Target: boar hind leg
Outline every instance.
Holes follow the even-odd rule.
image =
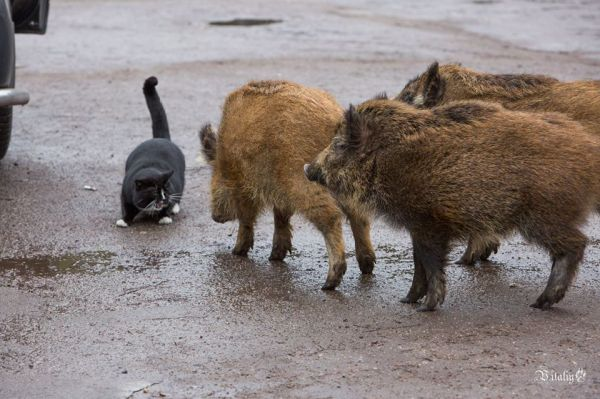
[[[416,303],[427,294],[427,279],[424,266],[422,262],[422,258],[417,254],[416,247],[413,247],[414,271],[413,279],[411,287],[407,295],[400,302],[407,303]]]
[[[557,240],[555,244],[544,245],[550,250],[553,261],[551,272],[546,288],[543,292],[531,306],[536,308],[547,309],[556,303],[563,299],[568,288],[576,275],[579,263],[581,262],[586,244],[586,237],[575,228],[568,237],[564,237],[564,232],[562,232],[564,238]]]
[[[444,302],[446,291],[446,280],[444,268],[446,261],[446,257],[448,250],[448,240],[441,236],[418,236],[413,235],[412,239],[413,243],[413,252],[415,260],[415,273],[412,286],[406,298],[414,300],[414,298],[422,295],[423,274],[425,275],[426,285],[426,297],[423,303],[417,310],[420,311],[431,311]]]
[[[274,221],[275,227],[272,250],[269,260],[280,261],[284,259],[288,252],[291,252],[292,228],[290,224],[290,219],[293,213],[290,211],[285,211],[275,207],[273,208],[274,215]]]
[[[355,242],[355,251],[360,270],[364,274],[371,274],[373,270],[376,260],[370,237],[370,223],[368,219],[350,212],[345,211],[349,219]]]
[[[238,213],[239,225],[236,244],[232,252],[234,255],[243,256],[245,257],[253,246],[254,242],[254,226],[258,213],[258,209],[251,201],[247,201],[243,205],[242,209],[238,209]]]
[[[456,262],[457,264],[472,265],[478,260],[486,261],[492,253],[497,253],[500,243],[496,237],[478,237],[480,238],[470,237],[467,248],[461,258]]]
[[[342,215],[332,198],[327,193],[315,193],[315,195],[311,195],[309,207],[302,210],[302,212],[316,227],[324,236],[328,254],[329,264],[329,268],[327,278],[325,283],[322,287],[323,290],[332,290],[339,285],[346,270],[346,266],[342,228]]]

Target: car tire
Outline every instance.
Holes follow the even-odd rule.
[[[0,160],[2,160],[6,154],[10,143],[12,127],[12,106],[8,106],[4,107],[0,107]],[[12,76],[9,83],[10,83],[9,87],[14,89],[15,85],[15,79],[16,71],[15,58],[12,56],[13,60],[12,65],[9,67],[12,72]],[[14,34],[11,39],[14,40]]]
[[[0,107],[0,159],[4,158],[7,152],[9,145],[11,136],[12,124],[12,105],[7,107]]]

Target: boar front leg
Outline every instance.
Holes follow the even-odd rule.
[[[426,297],[424,303],[416,310],[421,311],[431,311],[444,302],[446,291],[446,280],[444,268],[446,261],[446,257],[448,250],[448,239],[440,235],[418,235],[412,234],[413,251],[415,262],[415,273],[413,285],[406,298],[413,299],[422,294],[422,290],[423,274],[425,274],[426,286]]]
[[[323,290],[334,290],[339,284],[347,269],[345,257],[343,236],[342,231],[342,215],[335,202],[328,193],[320,189],[309,193],[302,202],[303,207],[300,210],[315,226],[324,236],[328,254],[329,268],[327,278],[325,283],[322,287]]]
[[[235,255],[246,257],[249,251],[253,246],[254,242],[254,227],[258,213],[258,208],[254,203],[249,200],[242,202],[241,200],[237,212],[239,221],[239,225],[236,244],[232,252]]]
[[[408,293],[400,302],[407,303],[416,303],[427,294],[427,279],[424,266],[421,257],[419,257],[414,246],[413,248],[414,270],[413,280],[411,287]]]
[[[355,243],[355,251],[360,270],[364,274],[372,274],[376,260],[370,237],[370,223],[368,219],[358,215],[355,213],[344,209],[344,213],[348,216],[353,234]]]
[[[293,213],[293,212],[286,210],[282,210],[276,207],[273,208],[274,220],[275,229],[273,239],[272,251],[269,260],[278,261],[282,261],[286,256],[288,252],[291,252],[292,246],[291,242],[292,236],[292,228],[290,224],[290,219]]]
[[[318,229],[323,233],[328,253],[329,268],[326,281],[322,287],[323,290],[333,290],[340,284],[347,267],[345,259],[344,243],[343,239],[341,218],[338,214],[338,217],[325,223],[315,223]]]

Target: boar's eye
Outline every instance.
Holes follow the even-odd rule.
[[[402,94],[402,100],[407,103],[410,104],[413,102],[414,98],[414,94],[410,92],[406,92]]]
[[[343,141],[339,139],[335,139],[333,142],[333,147],[334,151],[342,151],[344,150],[346,146],[344,142]]]

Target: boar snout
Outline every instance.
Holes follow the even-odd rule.
[[[229,221],[230,221],[230,219],[222,215],[217,214],[213,213],[212,216],[213,221],[214,221],[217,223],[225,223]]]
[[[324,176],[320,167],[318,167],[312,164],[305,164],[304,167],[304,172],[306,176],[309,181],[316,182],[320,184],[325,186],[326,184]]]

